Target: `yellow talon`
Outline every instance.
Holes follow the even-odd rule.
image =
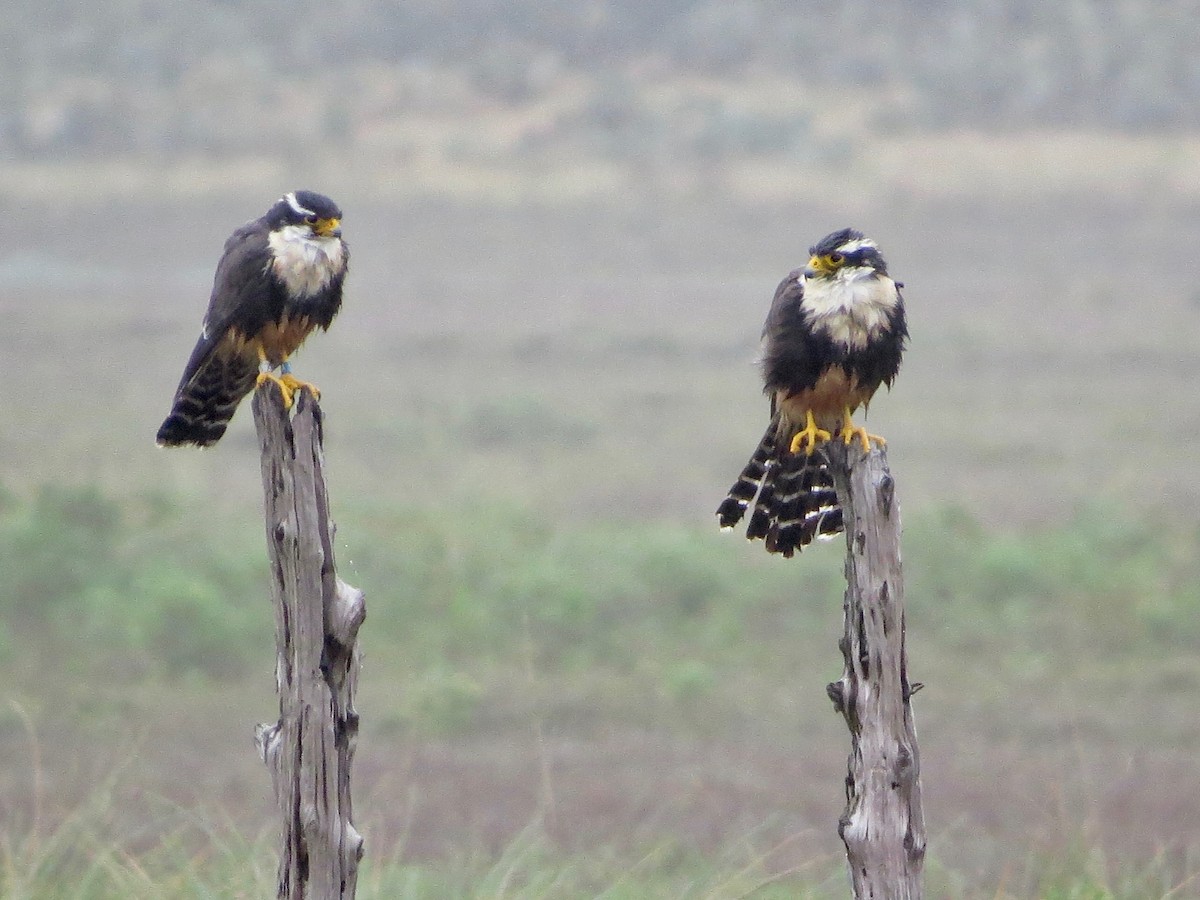
[[[282,397],[285,409],[290,409],[293,405],[295,393],[303,388],[309,390],[315,400],[319,400],[320,392],[315,385],[300,380],[291,373],[288,358],[284,358],[282,364],[282,371],[280,375],[275,375],[264,347],[260,343],[257,349],[259,359],[260,369],[256,381],[256,388],[268,381],[272,381],[279,387]]]
[[[864,453],[869,453],[871,448],[870,442],[875,441],[881,448],[886,446],[886,440],[881,436],[871,434],[863,427],[858,427],[853,424],[849,407],[844,407],[844,414],[843,425],[840,431],[840,436],[846,446],[850,445],[856,437],[861,441]]]
[[[286,385],[293,393],[302,389],[308,390],[312,395],[314,399],[320,400],[320,391],[314,384],[300,380],[288,371],[281,375],[280,379],[281,383]]]
[[[295,379],[290,376],[278,376],[269,371],[261,371],[257,376],[256,383],[256,387],[259,387],[268,381],[274,382],[279,387],[282,397],[285,409],[290,409],[293,404],[293,397],[295,388],[295,384],[289,384],[288,381],[295,382]]]
[[[807,442],[806,455],[811,456],[820,442],[831,440],[831,432],[817,427],[811,410],[807,410],[806,426],[795,434],[790,445],[790,452],[795,455]]]

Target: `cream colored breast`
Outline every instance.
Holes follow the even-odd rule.
[[[299,226],[287,226],[270,234],[268,240],[272,255],[271,266],[276,276],[286,285],[289,295],[296,297],[311,296],[323,290],[344,267],[344,248],[340,238],[314,236],[306,229]]]
[[[898,294],[893,280],[885,276],[878,276],[868,270],[865,274],[858,274],[853,270],[844,270],[832,278],[806,279],[801,304],[815,330],[828,336],[834,342],[852,348],[861,348],[881,333],[888,323],[889,315],[898,302]]]

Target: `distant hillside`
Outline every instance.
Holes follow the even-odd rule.
[[[1007,129],[1056,127],[1181,132],[1200,124],[1200,3],[996,0],[849,0],[800,3],[783,0],[405,0],[218,2],[17,0],[0,23],[0,154],[11,159],[60,158],[134,153],[170,156],[260,153],[298,144],[315,153],[325,136],[404,153],[406,144],[388,136],[397,121],[459,119],[499,106],[518,113],[509,150],[525,154],[578,141],[614,156],[652,152],[696,158],[828,150],[810,118],[843,113],[887,134],[964,127]],[[645,96],[648,88],[689,79],[702,84],[774,83],[779,91],[750,104],[725,104],[718,89],[696,88],[687,97]],[[797,113],[796,96],[811,115]]]

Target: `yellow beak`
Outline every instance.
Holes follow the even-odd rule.
[[[314,231],[319,235],[324,236],[340,236],[340,219],[337,218],[319,219],[314,227]]]
[[[820,256],[814,255],[809,260],[805,270],[807,275],[826,274],[832,272],[834,268],[830,262],[827,256]]]

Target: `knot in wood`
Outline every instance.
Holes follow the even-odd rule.
[[[844,714],[845,710],[845,686],[841,680],[827,684],[826,689],[827,694],[834,705],[835,711],[839,714]]]
[[[255,744],[263,763],[271,767],[272,763],[271,758],[277,750],[280,737],[281,726],[279,722],[273,723],[262,723],[255,726]]]
[[[846,839],[846,831],[850,828],[851,822],[851,817],[847,814],[843,814],[838,821],[838,836],[844,840]]]
[[[924,859],[926,852],[926,845],[924,839],[917,835],[911,827],[905,832],[903,840],[903,846],[913,861],[919,863]]]
[[[343,825],[343,833],[344,839],[343,843],[345,863],[348,867],[361,861],[364,854],[364,840],[362,836],[348,820]]]
[[[879,479],[876,485],[877,498],[880,506],[885,516],[890,518],[893,505],[895,490],[895,483],[890,473],[885,472]]]
[[[364,592],[335,577],[335,593],[329,612],[329,620],[328,624],[330,636],[341,645],[348,648],[353,645],[358,631],[365,619],[366,613]]]

